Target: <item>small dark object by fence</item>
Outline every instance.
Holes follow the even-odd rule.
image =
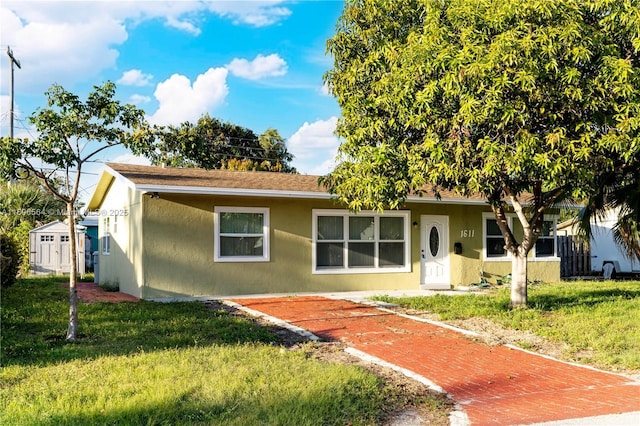
[[[592,274],[591,269],[591,260],[590,251],[588,247],[584,242],[576,241],[573,236],[560,236],[557,238],[558,248],[558,252],[561,259],[561,277],[583,276]]]

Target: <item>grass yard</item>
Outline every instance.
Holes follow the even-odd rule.
[[[565,344],[564,358],[610,370],[640,373],[640,281],[582,281],[551,284],[533,285],[529,287],[529,308],[509,310],[509,289],[492,290],[485,294],[472,294],[453,297],[445,296],[401,298],[379,297],[375,299],[393,303],[409,308],[436,313],[442,321],[479,317],[489,319],[507,328],[531,332],[555,342]]]
[[[76,344],[68,344],[64,341],[68,312],[68,290],[59,285],[61,278],[23,279],[11,288],[2,290],[1,319],[0,425],[195,424],[245,425],[252,424],[295,425],[378,425],[387,413],[392,412],[400,397],[378,377],[360,367],[322,362],[313,358],[307,350],[292,351],[275,344],[276,336],[267,329],[222,311],[213,312],[200,302],[167,304],[147,302],[114,304],[100,303],[79,305],[79,338]]]

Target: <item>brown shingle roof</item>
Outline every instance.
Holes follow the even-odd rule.
[[[263,172],[253,171],[249,172],[222,170],[207,170],[192,168],[181,168],[148,166],[108,163],[107,165],[124,177],[136,185],[172,186],[210,188],[244,189],[263,190],[311,192],[326,193],[324,189],[318,185],[318,176],[270,172]]]
[[[215,170],[208,170],[193,168],[181,168],[135,165],[116,163],[107,163],[109,167],[143,191],[160,191],[171,192],[172,190],[189,189],[197,193],[199,188],[204,192],[220,190],[232,194],[234,189],[238,189],[238,194],[250,192],[254,195],[273,193],[289,194],[289,196],[303,196],[323,198],[328,197],[326,189],[318,184],[319,176],[270,172]],[[449,202],[476,204],[485,200],[482,196],[463,197],[452,191],[441,191],[440,195],[442,199]],[[422,197],[410,194],[409,201],[433,202],[435,197],[432,190],[427,187]]]

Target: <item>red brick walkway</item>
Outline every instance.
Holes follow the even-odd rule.
[[[115,303],[124,302],[136,302],[140,300],[137,297],[127,294],[119,292],[111,292],[103,290],[102,288],[95,283],[79,282],[76,285],[78,296],[81,301],[86,303],[103,302]],[[64,284],[68,287],[68,283]]]
[[[234,302],[301,327],[324,339],[343,341],[361,351],[419,374],[443,388],[464,409],[472,425],[502,425],[525,424],[640,411],[640,385],[623,376],[561,362],[503,346],[492,347],[472,340],[453,330],[403,317],[371,307],[347,301],[315,297],[281,297],[277,298],[238,299]]]

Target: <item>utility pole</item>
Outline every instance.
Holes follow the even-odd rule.
[[[20,62],[13,56],[13,52],[9,46],[7,48],[7,55],[9,56],[11,65],[10,66],[10,120],[9,137],[13,139],[14,133],[14,63],[20,70],[21,68]]]

